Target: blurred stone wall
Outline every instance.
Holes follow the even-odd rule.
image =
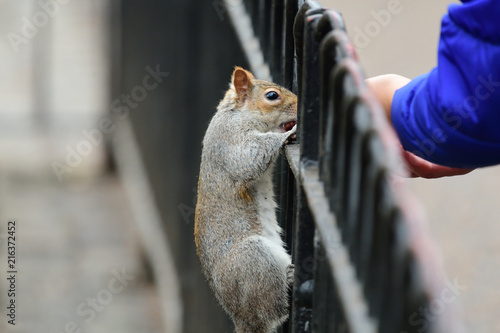
[[[5,157],[0,165],[0,171],[8,169],[30,174],[56,176],[53,161],[69,168],[62,172],[63,178],[95,175],[102,171],[104,159],[104,145],[92,141],[84,133],[92,132],[97,126],[99,120],[109,108],[108,41],[108,0],[81,1],[31,0],[0,0],[0,117],[0,155]]]

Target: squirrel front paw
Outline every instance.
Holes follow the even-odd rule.
[[[295,124],[292,129],[286,132],[285,133],[287,138],[284,143],[285,145],[290,143],[296,141],[296,136],[297,124]]]

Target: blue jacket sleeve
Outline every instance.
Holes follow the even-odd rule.
[[[437,164],[453,167],[472,168],[500,164],[500,0],[463,0],[461,4],[450,5],[448,14],[443,17],[438,54],[438,66],[428,73],[414,79],[407,85],[396,91],[392,102],[391,115],[394,127],[404,148],[425,159]]]

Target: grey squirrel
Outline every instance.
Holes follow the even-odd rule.
[[[288,318],[288,291],[292,283],[294,267],[281,239],[281,229],[277,222],[272,180],[274,164],[282,146],[295,138],[297,114],[297,97],[290,91],[273,83],[255,79],[251,73],[239,67],[235,67],[230,86],[211,121],[204,138],[200,170],[195,218],[195,240],[203,271],[218,301],[233,320],[237,333],[271,333]]]

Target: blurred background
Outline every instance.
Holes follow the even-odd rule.
[[[0,5],[0,159],[0,225],[1,309],[0,332],[162,332],[157,289],[148,276],[136,227],[122,184],[111,170],[110,163],[109,137],[98,131],[100,122],[110,109],[111,85],[110,66],[112,2],[107,0],[91,1],[61,1],[1,0]],[[9,299],[6,294],[7,258],[7,220],[16,220],[17,307],[16,326],[7,325],[6,306]]]
[[[8,325],[3,313],[7,302],[5,277],[0,284],[2,316],[0,332],[158,332],[209,332],[230,332],[231,325],[214,300],[200,272],[192,237],[196,185],[202,137],[215,108],[225,89],[234,65],[248,66],[243,54],[234,47],[237,41],[221,1],[125,0],[0,0],[0,268],[2,276],[7,276],[6,241],[7,221],[17,220],[17,326]],[[426,210],[432,235],[441,248],[449,279],[467,287],[458,298],[467,327],[473,332],[500,332],[500,321],[495,310],[500,307],[500,244],[497,240],[500,207],[495,189],[500,188],[500,167],[475,170],[469,175],[435,180],[405,179]],[[389,12],[396,0],[322,0],[321,5],[342,11],[348,32],[356,47],[367,77],[388,73],[396,73],[412,78],[435,67],[441,17],[452,0],[399,0],[396,14]]]

